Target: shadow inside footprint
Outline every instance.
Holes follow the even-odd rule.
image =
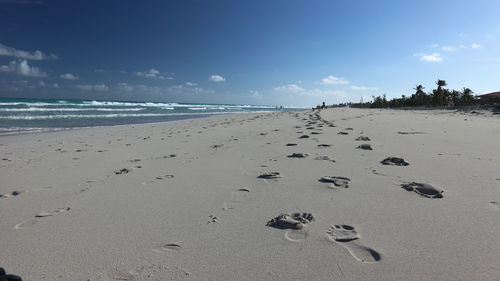
[[[333,183],[334,186],[339,187],[348,188],[349,186],[350,179],[346,177],[330,176],[323,176],[319,181],[323,183]]]
[[[308,156],[308,154],[302,153],[294,153],[292,154],[287,156],[287,157],[292,158],[304,158]]]
[[[355,139],[357,141],[370,141],[370,138],[366,136],[361,136]]]
[[[361,262],[366,263],[370,263],[377,262],[381,260],[381,254],[371,248],[361,245],[357,243],[360,238],[360,236],[356,231],[354,227],[347,225],[332,225],[327,232],[328,237],[333,241],[344,246],[355,259]]]
[[[181,250],[181,246],[179,244],[173,243],[169,243],[167,244],[161,246],[161,247],[154,249],[153,248],[153,252],[159,253],[164,254],[162,253],[174,252],[178,252]]]
[[[314,216],[310,213],[298,213],[286,214],[284,213],[274,218],[266,223],[266,227],[267,226],[280,229],[302,229],[309,223],[314,221]]]
[[[388,157],[381,161],[381,164],[386,165],[407,166],[409,165],[403,158],[393,157]]]
[[[373,150],[370,144],[363,144],[361,146],[360,144],[357,148],[359,149],[368,150]]]
[[[273,179],[280,178],[282,177],[279,172],[267,172],[265,173],[264,173],[258,176],[258,178],[267,179]]]
[[[408,191],[413,191],[420,195],[424,197],[431,198],[443,198],[442,192],[443,194],[444,190],[440,190],[429,184],[412,182],[413,183],[409,183],[403,184],[401,186],[402,188]]]

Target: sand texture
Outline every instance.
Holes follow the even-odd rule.
[[[61,132],[0,137],[0,267],[27,280],[91,280],[364,280],[500,280],[500,117],[451,111],[416,111],[341,109],[314,111],[230,115],[172,122],[95,128]]]

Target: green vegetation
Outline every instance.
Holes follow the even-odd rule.
[[[399,98],[394,98],[390,100],[387,100],[385,94],[381,96],[373,96],[373,101],[368,102],[352,103],[337,106],[344,106],[348,105],[352,107],[363,108],[384,108],[391,107],[389,108],[406,107],[433,107],[456,106],[465,106],[476,105],[479,101],[474,97],[471,89],[464,87],[459,91],[446,89],[447,84],[445,80],[437,80],[436,82],[437,88],[432,90],[430,93],[425,93],[424,89],[426,88],[421,85],[417,85],[414,89],[415,93],[408,97],[404,95]]]

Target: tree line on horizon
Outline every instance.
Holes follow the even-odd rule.
[[[427,94],[424,90],[426,88],[419,84],[414,88],[415,93],[410,96],[401,95],[401,98],[395,98],[387,100],[385,94],[377,96],[372,96],[373,101],[354,103],[350,103],[335,105],[338,106],[346,106],[348,105],[352,107],[363,108],[384,108],[391,107],[389,108],[406,107],[426,107],[424,106],[432,107],[455,106],[468,106],[477,104],[478,100],[473,95],[473,91],[469,88],[465,87],[460,90],[450,90],[443,87],[447,86],[446,80],[436,80],[437,87]]]

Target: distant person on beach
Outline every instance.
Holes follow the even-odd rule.
[[[325,102],[323,102],[322,105],[321,109],[322,108],[323,109],[327,108],[325,104]]]

